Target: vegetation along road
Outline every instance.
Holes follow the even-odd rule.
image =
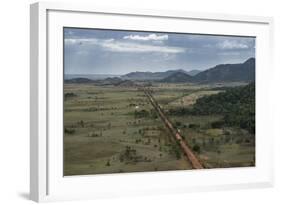
[[[182,150],[186,156],[188,160],[191,164],[193,169],[203,169],[204,167],[196,156],[192,151],[185,140],[184,139],[181,135],[178,130],[176,130],[172,124],[165,115],[161,108],[157,102],[154,98],[151,91],[148,89],[144,89],[144,92],[145,94],[148,98],[150,102],[159,115],[163,121],[165,125],[169,130],[175,139],[177,143],[179,143],[180,146]]]

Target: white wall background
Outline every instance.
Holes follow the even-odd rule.
[[[35,2],[28,0],[2,0],[0,10],[0,112],[0,204],[33,204],[28,200],[29,184],[29,4]],[[124,205],[129,204],[173,204],[177,203],[184,204],[214,204],[218,205],[223,204],[234,205],[241,204],[281,204],[281,168],[280,164],[281,148],[281,111],[280,107],[281,103],[281,65],[280,60],[281,42],[281,7],[278,0],[204,0],[103,0],[101,1],[95,0],[90,1],[101,6],[136,8],[144,8],[170,10],[179,10],[196,11],[252,15],[273,16],[275,21],[275,71],[272,75],[276,88],[271,96],[274,104],[275,116],[275,120],[272,124],[275,131],[275,162],[276,184],[274,188],[264,189],[241,190],[199,193],[191,193],[174,195],[158,196],[151,196],[77,202],[67,202],[67,204],[120,204]]]

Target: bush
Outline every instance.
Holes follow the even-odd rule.
[[[146,110],[142,110],[138,111],[136,109],[134,114],[135,118],[144,118],[148,117],[150,113]]]
[[[200,127],[200,124],[189,124],[189,128],[191,128],[195,129]]]
[[[77,96],[77,95],[71,92],[72,93],[65,93],[64,96],[65,99]]]
[[[110,166],[110,161],[108,160],[106,164],[106,166]]]
[[[175,124],[176,127],[181,127],[182,123],[178,121],[176,121]]]
[[[216,122],[212,122],[211,125],[212,128],[222,128],[224,124],[224,122],[222,121],[214,121]]]
[[[64,129],[64,133],[69,134],[74,134],[75,133],[75,129],[65,128]]]
[[[181,150],[180,146],[176,143],[174,143],[173,145],[172,143],[171,149],[173,153],[174,153],[177,160],[179,160],[181,157]]]
[[[196,144],[197,145],[194,145],[192,149],[193,149],[194,152],[200,153],[200,146]]]

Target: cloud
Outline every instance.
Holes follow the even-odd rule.
[[[139,35],[132,35],[124,36],[123,39],[135,40],[142,41],[161,41],[168,40],[168,36],[167,34],[163,35],[150,34],[148,35],[143,36]]]
[[[119,41],[112,39],[98,39],[94,38],[84,39],[78,39],[66,38],[65,41],[66,45],[74,45],[78,46],[79,45],[84,46],[82,45],[93,46],[98,46],[107,51],[116,52],[126,52],[143,53],[147,53],[151,52],[156,53],[173,53],[173,54],[186,52],[185,51],[185,49],[181,47],[151,45],[136,43],[129,42]]]
[[[77,51],[78,56],[79,55],[83,55],[84,56],[89,54],[89,52],[84,50],[81,50]]]
[[[217,54],[220,56],[237,56],[241,55],[241,52],[231,52],[227,51],[229,52],[221,52]]]
[[[70,45],[79,44],[81,45],[85,43],[90,44],[96,44],[98,43],[98,39],[92,38],[85,39],[79,38],[65,38],[64,41],[66,45]]]
[[[109,50],[115,52],[130,52],[143,53],[148,52],[167,53],[181,53],[185,52],[185,49],[178,47],[164,46],[146,45],[139,44],[133,43],[115,42],[111,42],[103,44],[103,47],[107,50]]]
[[[219,49],[226,50],[241,49],[249,49],[250,46],[245,42],[233,40],[224,40],[224,41],[217,44],[217,46]]]

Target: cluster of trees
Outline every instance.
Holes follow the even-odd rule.
[[[207,96],[199,99],[194,106],[192,111],[196,114],[204,115],[215,114],[220,114],[224,116],[223,121],[215,123],[217,127],[222,126],[225,124],[231,126],[239,126],[244,129],[248,130],[251,133],[255,133],[255,83],[251,83],[245,86],[237,87],[228,89],[224,92],[219,93],[215,95]]]
[[[149,117],[150,113],[146,110],[143,109],[139,111],[135,110],[134,115],[135,118],[144,118]]]
[[[157,119],[158,117],[157,112],[153,109],[152,109],[149,111],[148,111],[144,109],[140,110],[135,110],[134,115],[135,118],[147,118],[149,117],[153,119]]]
[[[126,147],[124,152],[123,150],[122,154],[121,152],[119,156],[119,161],[122,162],[129,163],[146,162],[152,162],[150,161],[152,160],[147,157],[142,156],[137,154],[136,149],[131,148],[133,147],[127,146]]]
[[[131,148],[130,146],[126,146],[126,147],[125,151],[121,154],[120,154],[119,158],[120,162],[133,160],[136,156],[136,150]]]
[[[181,157],[182,155],[182,152],[180,146],[178,142],[174,143],[172,143],[170,149],[170,153],[173,153],[175,156],[178,161]]]
[[[74,134],[75,133],[75,129],[70,128],[66,128],[65,126],[64,131],[64,133],[69,134]]]
[[[67,93],[69,92],[65,93],[64,94],[64,100],[66,100],[70,98],[78,96],[74,93],[73,92]]]
[[[232,126],[238,126],[249,131],[251,133],[255,134],[255,83],[251,83],[247,85],[231,88],[226,89],[226,91],[214,95],[206,96],[199,98],[192,108],[181,108],[177,109],[169,110],[169,114],[180,115],[190,114],[195,115],[210,115],[214,114],[223,115],[223,120],[216,122],[211,126],[217,127],[221,127],[225,125]]]

